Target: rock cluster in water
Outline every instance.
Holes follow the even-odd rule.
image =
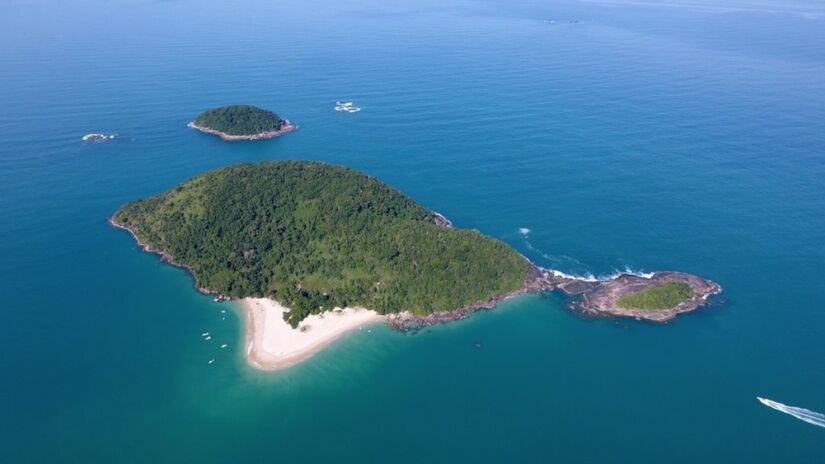
[[[647,276],[624,273],[605,281],[591,281],[565,277],[553,276],[556,288],[568,295],[576,297],[571,306],[585,313],[593,315],[605,314],[661,322],[672,320],[679,314],[695,310],[705,305],[709,296],[719,293],[722,288],[716,283],[694,275],[678,272],[657,272]],[[618,300],[624,296],[642,291],[652,287],[664,285],[669,282],[685,282],[691,287],[693,295],[685,301],[672,308],[654,310],[625,308],[619,307]]]
[[[116,136],[116,134],[108,134],[110,135],[99,133],[90,133],[83,136],[82,139],[83,141],[90,142],[108,140],[114,139]]]

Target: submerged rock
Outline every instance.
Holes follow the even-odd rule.
[[[100,141],[114,139],[116,136],[116,134],[108,134],[110,135],[99,133],[90,133],[83,136],[81,140],[88,142]]]

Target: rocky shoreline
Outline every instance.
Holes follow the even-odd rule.
[[[474,303],[452,311],[433,312],[425,316],[419,316],[406,312],[388,315],[387,323],[391,328],[403,332],[415,331],[425,327],[454,321],[464,319],[477,311],[493,309],[499,303],[526,293],[548,291],[553,289],[552,284],[547,281],[546,277],[540,268],[530,264],[528,271],[528,277],[524,285],[520,288],[507,293],[491,297],[486,300]]]
[[[604,316],[625,317],[662,323],[673,319],[680,314],[693,311],[706,305],[710,296],[721,293],[721,286],[715,282],[687,273],[665,271],[644,275],[621,273],[609,279],[599,280],[578,278],[554,270],[538,267],[529,261],[528,275],[522,287],[507,293],[494,296],[452,311],[434,312],[424,316],[415,315],[405,312],[387,315],[387,324],[393,329],[404,332],[416,331],[426,327],[463,319],[478,311],[491,309],[501,302],[523,294],[558,291],[573,298],[568,307],[589,316]],[[693,292],[692,297],[674,308],[655,310],[620,308],[616,303],[622,296],[664,284],[668,282],[684,282],[690,285]],[[194,277],[191,267],[176,262],[166,253],[152,248],[140,240],[135,230],[118,222],[112,217],[108,222],[114,227],[128,231],[143,251],[159,255],[163,262],[185,269]],[[226,296],[196,285],[197,290],[202,293],[216,295],[216,301],[231,300]],[[436,224],[442,227],[452,227],[452,223],[441,214],[434,213]]]
[[[521,288],[453,311],[435,312],[425,316],[420,316],[404,313],[389,315],[387,324],[392,328],[403,332],[414,331],[429,326],[463,319],[478,311],[491,309],[501,302],[522,294],[557,291],[574,298],[568,308],[589,316],[606,316],[625,317],[656,322],[666,322],[674,319],[677,315],[698,309],[706,305],[709,297],[721,292],[721,285],[694,275],[677,272],[657,272],[644,276],[627,273],[622,273],[605,280],[594,280],[577,278],[552,270],[541,268],[530,263],[527,280]],[[617,304],[618,299],[625,295],[637,292],[672,281],[689,283],[693,291],[693,297],[673,308],[660,310],[651,310],[620,308]]]
[[[258,134],[246,135],[232,135],[216,130],[196,125],[194,122],[190,122],[187,127],[209,134],[218,136],[225,141],[249,141],[269,139],[274,138],[298,129],[298,125],[292,124],[289,120],[284,120],[284,123],[279,130],[263,132]]]
[[[439,226],[445,228],[452,228],[453,226],[452,222],[443,215],[437,212],[432,211],[434,223]]]
[[[668,322],[680,314],[693,311],[706,305],[709,297],[721,292],[721,285],[694,275],[678,272],[656,272],[648,276],[641,276],[633,274],[620,274],[609,280],[594,282],[584,282],[573,279],[560,283],[558,288],[567,295],[577,297],[571,304],[572,308],[589,315],[607,315],[659,322]],[[658,310],[620,308],[617,303],[621,297],[653,287],[664,285],[669,282],[683,282],[689,284],[694,294],[687,300],[673,308]]]
[[[107,222],[113,227],[124,230],[129,232],[135,240],[142,251],[160,256],[162,262],[186,270],[197,284],[197,280],[193,271],[189,266],[174,261],[170,255],[162,251],[154,249],[140,240],[136,231],[129,227],[116,221],[112,216]],[[198,292],[207,295],[214,295],[216,302],[230,301],[233,298],[219,293],[212,290],[194,285]]]

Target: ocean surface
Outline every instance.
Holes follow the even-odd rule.
[[[756,396],[821,413],[825,411],[825,6],[822,1],[638,2],[527,2],[523,0],[250,2],[182,1],[10,1],[0,13],[0,405],[0,462],[221,462],[444,462],[825,463],[825,429],[762,405]],[[242,320],[232,303],[218,304],[196,292],[188,275],[139,250],[130,236],[107,225],[107,219],[122,203],[161,192],[190,177],[233,163],[306,158],[350,166],[380,178],[463,227],[474,228],[508,243],[538,264],[578,275],[606,276],[618,271],[682,270],[719,281],[725,292],[711,307],[663,325],[611,319],[586,319],[567,310],[565,298],[555,294],[523,296],[463,321],[406,335],[379,326],[353,333],[296,368],[274,373],[255,371],[243,362]],[[269,142],[226,143],[185,126],[207,107],[248,102],[271,109],[301,125],[300,130]],[[86,144],[79,139],[88,132],[117,133],[112,141]],[[333,111],[335,100],[352,101],[364,110],[350,115]]]

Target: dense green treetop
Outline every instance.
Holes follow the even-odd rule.
[[[637,292],[625,295],[618,299],[617,304],[620,308],[629,309],[658,310],[671,309],[688,300],[693,296],[693,291],[691,286],[685,282],[670,281],[662,285],[648,288]]]
[[[229,135],[254,135],[281,129],[285,122],[278,115],[273,112],[250,105],[231,105],[205,111],[198,116],[193,122],[198,126],[222,132]]]
[[[355,170],[316,162],[287,161],[237,165],[200,175],[158,196],[129,203],[115,214],[113,221],[131,229],[141,241],[190,269],[198,286],[234,297],[272,297],[292,308],[286,319],[294,326],[307,315],[339,306],[364,306],[384,314],[408,310],[417,314],[458,309],[522,287],[528,275],[528,262],[508,246],[476,231],[436,226],[433,213],[386,184]]]

